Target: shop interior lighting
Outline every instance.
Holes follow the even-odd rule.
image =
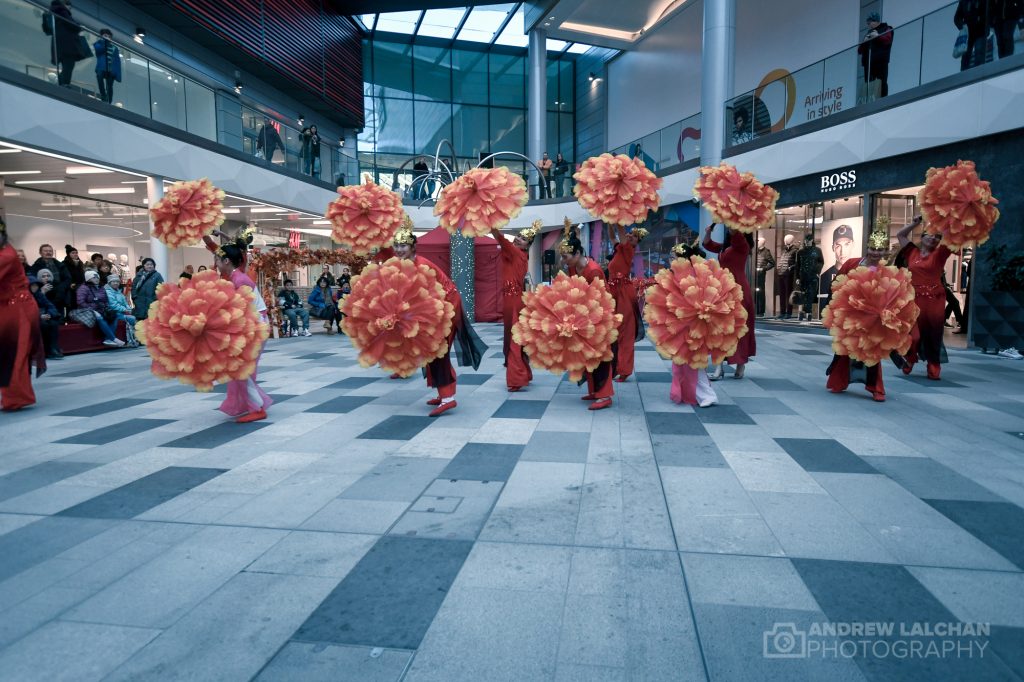
[[[38,170],[17,170],[15,171],[0,171],[0,175],[30,175],[41,174],[42,171]]]
[[[88,188],[88,194],[93,195],[118,194],[135,194],[135,187],[102,187],[100,188]]]
[[[90,166],[68,166],[65,170],[67,175],[99,174],[105,174],[112,173],[112,170]]]
[[[54,180],[30,180],[16,181],[15,184],[18,185],[24,185],[47,184],[59,184],[64,183],[64,179],[58,179]]]

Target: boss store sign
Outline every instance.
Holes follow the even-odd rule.
[[[857,187],[857,169],[847,169],[820,175],[820,190],[821,194],[829,194],[837,192],[845,192],[849,190],[855,190]]]

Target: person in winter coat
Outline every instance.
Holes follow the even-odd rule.
[[[311,307],[311,313],[314,317],[325,320],[325,328],[328,334],[334,334],[333,324],[337,322],[340,330],[340,316],[334,299],[334,295],[330,285],[325,277],[319,277],[315,287],[309,295],[307,301]]]
[[[137,274],[132,286],[132,300],[134,304],[133,315],[138,320],[147,319],[150,305],[156,300],[156,289],[164,281],[162,275],[156,271],[156,265],[154,259],[146,257],[142,262],[142,268]]]
[[[42,291],[42,282],[33,275],[28,275],[29,287],[39,309],[40,327],[45,353],[47,359],[62,359],[64,356],[58,345],[58,338],[61,316],[57,309]]]
[[[101,29],[100,34],[100,40],[96,41],[93,46],[96,56],[96,62],[95,71],[101,100],[107,103],[112,103],[113,97],[113,81],[121,82],[122,78],[121,67],[121,57],[119,49],[112,41],[112,32],[108,29]]]
[[[80,258],[78,250],[71,245],[65,245],[66,256],[63,263],[70,276],[70,283],[67,290],[67,307],[69,311],[77,306],[77,290],[84,282],[85,265]]]
[[[968,34],[966,49],[961,57],[961,71],[983,64],[986,59],[986,43],[990,25],[988,9],[988,0],[959,0],[954,16],[954,23],[959,31],[966,26]]]
[[[284,145],[278,132],[269,118],[265,118],[263,124],[258,133],[256,147],[257,155],[261,155],[267,164],[272,164],[274,154],[277,148],[284,149]]]
[[[116,320],[124,320],[126,325],[126,334],[128,338],[128,345],[134,347],[139,345],[134,332],[137,319],[132,314],[132,309],[129,305],[125,296],[122,291],[122,283],[119,274],[109,274],[105,288],[108,304],[108,308],[116,313]]]
[[[65,87],[70,85],[75,64],[81,56],[78,51],[78,38],[82,28],[72,17],[69,0],[51,0],[49,21],[51,40],[51,62],[58,67],[58,84]],[[44,17],[45,23],[48,17]]]
[[[85,274],[85,283],[77,289],[77,300],[78,306],[74,315],[76,320],[85,323],[84,317],[91,314],[95,320],[95,324],[100,330],[104,337],[103,345],[117,347],[124,346],[126,343],[116,338],[114,329],[104,316],[109,306],[105,289],[99,285],[99,274],[94,270],[88,270]]]
[[[313,177],[320,178],[321,168],[320,151],[321,141],[316,124],[309,127],[307,151],[307,162],[308,168],[307,173]]]
[[[888,70],[894,34],[892,27],[881,21],[879,13],[873,12],[867,17],[867,25],[869,30],[858,47],[858,52],[861,57],[861,61],[865,83],[880,81],[880,96],[885,97],[888,93]]]
[[[55,258],[53,246],[49,244],[42,244],[39,249],[40,256],[31,266],[29,272],[41,280],[43,270],[48,271],[50,288],[44,292],[47,297],[57,308],[63,314],[67,307],[68,291],[72,282],[71,275],[67,267],[60,261]]]
[[[1017,26],[1024,21],[1024,0],[990,0],[990,21],[995,33],[999,59],[1001,59],[1014,55],[1014,32]]]

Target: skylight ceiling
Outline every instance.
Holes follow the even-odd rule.
[[[524,32],[524,8],[522,2],[471,7],[461,7],[358,15],[358,19],[372,38],[378,32],[403,34],[414,38],[418,36],[524,48],[528,46],[528,37]],[[547,39],[547,48],[549,52],[581,54],[590,49],[591,45],[552,39]]]

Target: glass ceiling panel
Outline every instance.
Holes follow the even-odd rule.
[[[495,32],[505,20],[509,12],[515,6],[514,2],[505,4],[475,7],[470,13],[463,30],[467,30],[480,33],[485,33],[490,36],[485,41],[489,43]]]
[[[398,33],[409,34],[413,34],[422,11],[405,11],[399,12],[383,13],[379,15],[376,30]]]
[[[511,46],[519,46],[523,47],[528,46],[528,37],[524,33],[523,7],[521,6],[516,12],[509,22],[500,36],[495,41],[496,44]]]
[[[547,51],[561,52],[565,48],[568,43],[564,41],[553,39],[546,39],[546,47]]]
[[[435,9],[427,10],[425,14],[419,30],[418,35],[423,35],[441,38],[450,39],[454,36],[455,31],[466,12],[466,8],[454,8],[452,9]]]
[[[581,54],[589,50],[592,46],[580,43],[574,43],[566,50],[571,53],[577,54]]]

